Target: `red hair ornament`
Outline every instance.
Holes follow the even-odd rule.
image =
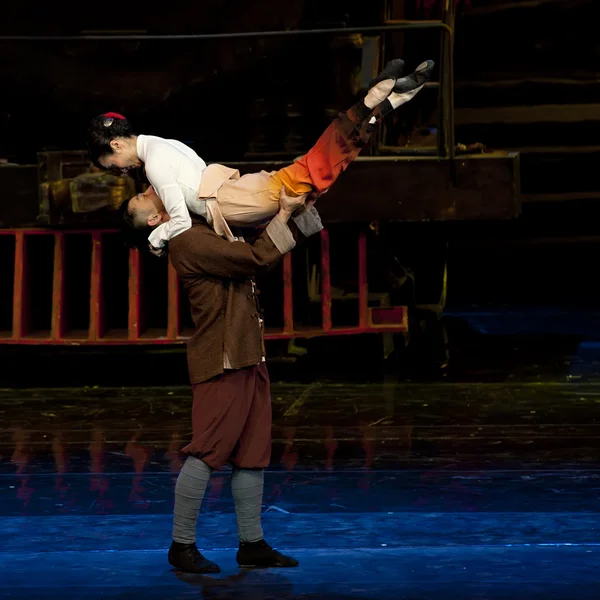
[[[103,124],[105,127],[109,127],[113,124],[115,120],[126,120],[124,116],[118,113],[113,112],[109,112],[102,115],[101,115],[104,119]]]

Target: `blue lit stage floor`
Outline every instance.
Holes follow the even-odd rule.
[[[397,599],[596,598],[600,597],[600,464],[599,445],[600,385],[588,381],[567,383],[328,384],[321,382],[310,385],[274,384],[274,443],[272,465],[265,477],[264,524],[267,541],[300,559],[299,569],[243,572],[235,565],[236,529],[227,471],[214,475],[198,528],[198,543],[206,555],[220,564],[223,572],[213,578],[178,574],[167,564],[174,482],[182,461],[178,453],[189,435],[190,390],[185,388],[0,391],[0,598],[147,598],[327,598]]]

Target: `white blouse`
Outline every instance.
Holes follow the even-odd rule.
[[[148,239],[152,246],[160,249],[172,238],[191,227],[190,211],[206,217],[206,203],[198,200],[198,192],[202,175],[207,165],[193,150],[181,142],[148,135],[137,135],[137,155],[144,162],[146,176],[163,203],[170,217],[169,221],[161,224],[153,230]]]

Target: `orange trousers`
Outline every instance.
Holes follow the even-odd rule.
[[[285,187],[287,192],[292,195],[299,195],[309,192],[316,192],[320,194],[326,191],[357,156],[368,139],[364,127],[361,131],[355,123],[351,121],[345,113],[340,113],[320,137],[307,154],[298,159],[292,164],[274,173],[273,177]]]
[[[280,191],[283,185],[289,195],[296,196],[306,193],[315,192],[320,194],[326,191],[357,156],[370,137],[370,130],[365,124],[362,128],[348,118],[347,113],[340,113],[323,133],[312,148],[303,156],[290,165],[277,171],[252,173],[225,181],[216,192],[216,207],[210,208],[215,221],[223,219],[229,225],[242,227],[263,222],[271,218],[278,212]],[[228,228],[224,223],[215,229],[220,234]]]

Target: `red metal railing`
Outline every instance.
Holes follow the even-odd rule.
[[[14,239],[14,264],[7,277],[5,268],[0,271],[0,284],[5,294],[12,282],[12,328],[0,332],[0,344],[94,344],[98,345],[155,344],[174,344],[184,342],[192,331],[183,322],[188,307],[181,302],[181,287],[174,269],[168,264],[166,282],[166,306],[163,326],[157,329],[143,327],[148,301],[153,298],[153,293],[144,291],[142,283],[142,257],[137,249],[129,249],[126,289],[127,315],[125,328],[114,328],[107,320],[107,305],[106,290],[114,277],[112,270],[116,265],[105,261],[104,252],[108,237],[117,244],[119,235],[111,230],[76,230],[62,231],[38,229],[0,230],[0,242]],[[283,262],[283,328],[274,330],[267,329],[266,339],[306,338],[329,335],[348,335],[379,332],[407,332],[407,307],[369,306],[367,274],[367,241],[365,233],[358,233],[358,325],[336,327],[332,325],[332,294],[330,264],[330,235],[325,229],[321,234],[320,252],[321,326],[297,325],[294,318],[292,255],[285,255]],[[69,326],[70,311],[67,284],[76,280],[83,295],[87,296],[88,282],[77,269],[71,273],[67,268],[67,241],[70,236],[83,237],[90,242],[89,273],[89,315],[86,328],[75,330]],[[32,326],[35,311],[46,312],[46,307],[40,293],[32,291],[32,285],[42,278],[42,268],[33,264],[34,258],[46,260],[46,270],[51,269],[51,291],[46,295],[50,302],[48,328]],[[44,256],[44,251],[30,252],[29,241],[40,236],[53,237],[53,257]]]

